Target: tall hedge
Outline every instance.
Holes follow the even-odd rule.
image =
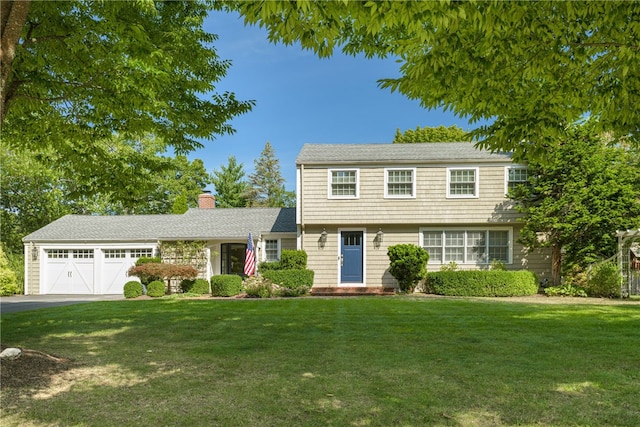
[[[303,250],[282,250],[280,260],[280,269],[285,270],[291,270],[306,269],[307,265],[307,253]]]
[[[426,281],[426,292],[434,294],[452,296],[487,296],[498,297],[534,295],[538,292],[537,276],[532,272],[524,270],[516,271],[508,271],[484,270],[482,271],[443,271],[428,273]]]

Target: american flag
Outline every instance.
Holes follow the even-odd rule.
[[[244,275],[251,276],[255,274],[256,264],[254,247],[251,233],[249,233],[248,238],[248,242],[246,250],[245,258],[244,271]]]

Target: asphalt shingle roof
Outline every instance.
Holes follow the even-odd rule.
[[[246,238],[250,231],[256,239],[261,233],[283,233],[296,231],[295,208],[233,208],[229,209],[192,209],[181,215],[141,215],[99,216],[67,215],[24,237],[22,241],[87,241],[133,241],[223,239]]]
[[[381,144],[304,144],[296,160],[296,164],[321,164],[407,162],[426,163],[432,162],[497,161],[511,161],[511,153],[493,153],[489,151],[475,148],[472,142],[448,142],[447,143]]]

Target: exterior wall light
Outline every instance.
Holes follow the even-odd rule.
[[[324,227],[323,230],[320,235],[319,242],[320,247],[323,248],[324,248],[327,240],[328,234],[328,233]]]
[[[383,241],[384,233],[380,227],[376,234],[374,240],[374,246],[379,248]]]
[[[32,244],[31,249],[31,256],[34,261],[38,259],[38,248],[36,247]]]

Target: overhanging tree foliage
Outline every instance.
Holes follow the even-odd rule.
[[[327,2],[280,2],[227,2],[228,7],[237,9],[249,24],[258,24],[268,30],[270,40],[290,44],[297,42],[321,56],[330,56],[337,47],[349,54],[399,57],[401,77],[380,80],[381,87],[397,90],[428,108],[444,108],[473,121],[486,120],[492,123],[473,132],[481,146],[496,150],[515,151],[517,155],[528,153],[542,154],[559,138],[565,137],[571,124],[586,114],[599,118],[597,128],[629,136],[638,143],[640,116],[640,16],[640,2],[622,1],[555,1],[533,2],[478,1],[460,2],[409,1]]]
[[[471,138],[468,132],[455,125],[447,127],[441,125],[436,127],[416,127],[416,129],[409,129],[403,132],[397,129],[394,138],[393,143],[412,143],[435,142],[456,142],[471,141]]]
[[[203,21],[212,5],[204,1],[182,1],[170,2],[146,0],[134,2],[114,1],[38,2],[3,0],[1,5],[2,47],[0,58],[0,114],[3,144],[15,149],[53,149],[78,170],[102,172],[95,178],[107,187],[118,188],[126,177],[120,169],[109,170],[101,163],[106,154],[95,148],[96,141],[109,141],[114,134],[134,145],[139,138],[151,134],[180,154],[201,146],[200,140],[231,132],[230,119],[251,109],[253,102],[238,101],[233,93],[215,93],[215,83],[224,77],[230,64],[218,57],[213,47],[216,36],[203,31]]]
[[[520,241],[531,249],[549,246],[552,250],[552,274],[554,285],[559,283],[562,271],[567,271],[574,266],[583,268],[595,261],[613,255],[617,248],[616,231],[640,226],[640,165],[638,151],[620,145],[610,146],[615,142],[604,136],[600,137],[593,131],[596,127],[592,121],[572,128],[567,138],[558,141],[548,152],[543,160],[534,158],[528,162],[529,184],[518,186],[510,192],[510,197],[517,202],[516,207],[524,215],[521,219],[524,225],[520,233]]]

